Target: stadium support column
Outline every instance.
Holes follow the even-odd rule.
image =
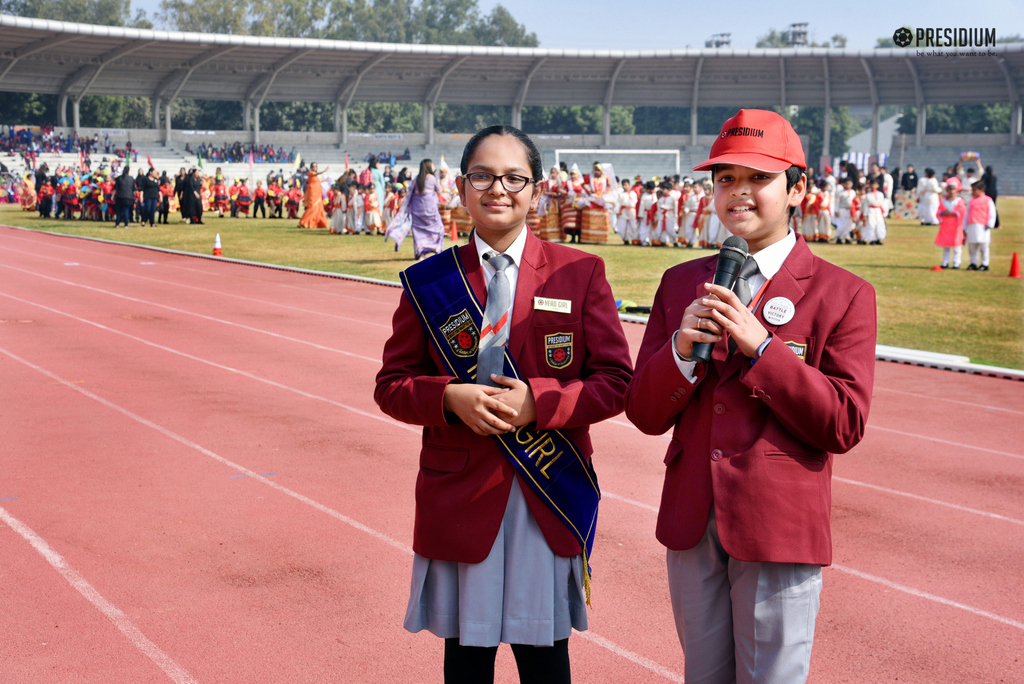
[[[339,147],[348,143],[348,125],[347,108],[342,106],[341,102],[336,101],[334,111],[334,132],[339,136],[338,141]]]
[[[603,132],[603,145],[608,146],[611,144],[610,137],[610,107],[607,103],[602,106],[603,114],[603,120],[602,124]]]
[[[172,101],[168,100],[165,105],[164,120],[165,131],[164,134],[164,142],[165,146],[169,146],[172,138],[171,133],[171,111]]]
[[[512,126],[521,130],[522,128],[522,107],[515,103],[512,105],[512,109],[511,116]]]
[[[694,78],[691,96],[690,120],[690,146],[696,146],[697,142],[698,124],[698,108],[699,84],[704,58],[699,58],[695,69]]]
[[[79,133],[80,125],[80,100],[72,97],[73,125],[74,131],[77,135]]]
[[[67,116],[66,112],[68,97],[66,94],[62,94],[59,98],[58,111],[58,123],[60,127],[65,128],[67,127]]]
[[[1019,145],[1022,133],[1022,118],[1024,118],[1024,112],[1022,112],[1022,102],[1018,101],[1013,103],[1011,119],[1010,138],[1011,145]]]
[[[423,130],[425,138],[425,144],[430,145],[434,145],[434,105],[426,101],[423,105]]]
[[[823,134],[821,156],[830,157],[831,116],[831,101],[829,65],[828,57],[823,57],[824,81],[824,99]]]
[[[250,129],[250,123],[251,103],[248,99],[243,102],[242,129],[243,131],[248,132]]]
[[[154,129],[159,130],[160,128],[160,113],[161,99],[158,97],[152,99],[152,121]]]
[[[256,105],[253,109],[253,114],[254,134],[253,141],[256,145],[260,143],[260,106]]]

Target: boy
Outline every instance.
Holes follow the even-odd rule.
[[[644,185],[644,193],[641,195],[638,206],[638,219],[640,223],[640,244],[644,246],[650,246],[652,233],[657,221],[657,205],[658,199],[655,193],[656,183],[653,181],[647,181]]]
[[[969,251],[970,263],[967,270],[989,271],[989,265],[991,230],[996,224],[996,211],[992,199],[985,194],[986,187],[984,182],[978,181],[971,185],[972,198],[967,208],[964,224]]]
[[[886,226],[885,217],[889,209],[888,203],[880,188],[880,181],[871,179],[870,186],[870,191],[865,193],[861,206],[862,224],[862,240],[871,245],[882,245],[886,235]]]
[[[637,220],[637,211],[638,197],[632,191],[629,179],[624,178],[621,184],[622,188],[620,193],[617,229],[625,245],[639,244],[639,228]]]
[[[663,181],[661,188],[660,198],[658,202],[658,229],[654,243],[669,246],[675,246],[677,238],[677,210],[678,198],[673,190],[671,182]]]
[[[835,223],[836,229],[835,240],[836,244],[849,244],[852,233],[853,225],[854,204],[856,199],[856,194],[853,190],[853,181],[847,177],[842,184],[842,189],[837,190],[835,208]]]
[[[687,261],[666,271],[657,294],[627,396],[626,414],[641,431],[655,435],[673,429],[656,536],[667,548],[669,586],[688,682],[803,682],[807,678],[821,583],[821,566],[831,564],[830,495],[832,454],[848,452],[864,435],[875,366],[876,313],[873,288],[860,278],[821,259],[789,227],[790,210],[800,204],[806,190],[805,159],[799,139],[787,120],[770,111],[743,110],[726,122],[708,160],[694,169],[713,171],[715,210],[728,231],[746,240],[750,252],[733,291],[711,284],[717,257]],[[714,343],[711,361],[703,365],[690,359],[694,343]]]

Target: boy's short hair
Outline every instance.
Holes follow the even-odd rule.
[[[647,181],[644,185],[645,192],[646,191],[652,191],[656,188],[656,184],[652,179],[651,181]]]
[[[986,190],[986,185],[984,181],[979,180],[971,184],[971,188],[974,189],[979,190],[983,192]]]

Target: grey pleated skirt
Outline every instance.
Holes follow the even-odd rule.
[[[548,647],[556,641],[568,638],[573,628],[582,631],[588,629],[583,580],[582,555],[566,559],[553,553],[528,507],[516,477],[497,537],[489,554],[481,563],[472,564],[428,559],[416,554],[414,558],[410,596],[404,627],[411,632],[426,630],[442,638],[458,638],[463,646],[493,647],[503,642]]]

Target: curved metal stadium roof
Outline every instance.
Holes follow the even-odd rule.
[[[374,101],[517,105],[521,106],[566,104],[690,106],[695,99],[702,106],[824,105],[827,97],[832,105],[1019,102],[1024,85],[1024,45],[1002,45],[978,51],[984,56],[947,57],[919,56],[914,48],[859,50],[823,48],[757,49],[704,49],[629,51],[396,44],[186,33],[99,26],[0,15],[0,90],[65,95],[77,100],[82,94],[141,95],[164,100],[185,97],[216,100],[341,102]]]

